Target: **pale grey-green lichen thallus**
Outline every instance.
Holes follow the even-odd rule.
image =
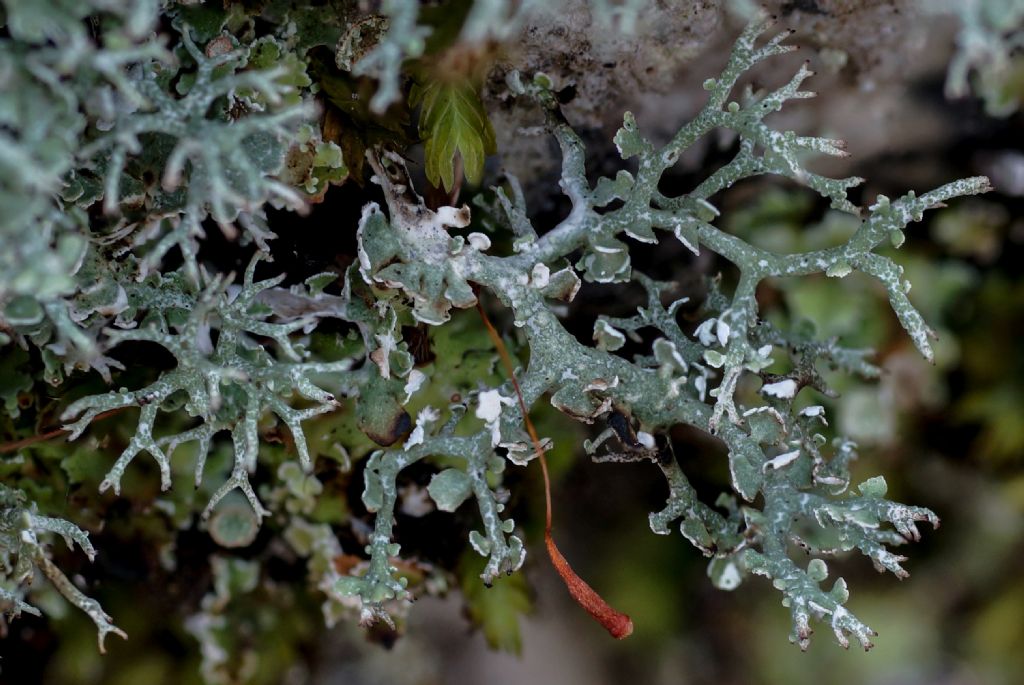
[[[961,98],[972,92],[984,100],[987,114],[997,117],[1006,117],[1018,111],[1021,103],[1017,88],[1012,85],[1018,77],[1020,65],[1020,48],[1024,43],[1024,0],[918,0],[924,13],[953,15],[958,21],[956,49],[948,67],[945,89],[948,98]]]
[[[259,306],[258,296],[280,283],[284,275],[265,281],[254,281],[256,265],[266,256],[257,252],[245,272],[241,289],[231,295],[223,278],[212,278],[200,295],[181,326],[155,320],[150,325],[130,330],[112,330],[107,334],[112,345],[126,341],[145,341],[159,344],[173,353],[178,365],[149,386],[135,391],[122,390],[82,398],[71,404],[62,415],[64,420],[78,419],[68,426],[71,439],[77,438],[100,413],[130,407],[141,407],[137,431],[99,487],[119,493],[121,478],[129,463],[144,450],[158,462],[163,490],[171,487],[170,456],[178,445],[194,440],[199,443],[195,472],[196,487],[200,484],[212,439],[219,432],[229,430],[234,447],[234,467],[228,480],[215,492],[205,510],[204,518],[229,491],[240,489],[260,516],[268,515],[247,478],[255,470],[259,445],[257,422],[266,411],[274,412],[290,431],[303,469],[313,468],[301,422],[337,407],[336,398],[311,380],[318,375],[343,373],[351,367],[351,359],[329,362],[302,362],[305,351],[293,345],[288,335],[310,325],[308,315],[287,323],[266,322],[272,311]],[[196,428],[154,439],[152,430],[162,404],[176,392],[186,395],[185,412],[203,421]],[[280,360],[255,340],[255,336],[274,339],[280,351]],[[304,409],[293,409],[288,402],[294,393],[314,404]],[[211,328],[220,331],[215,345],[210,339]],[[176,286],[173,281],[163,284],[167,290]]]
[[[858,548],[879,568],[904,577],[903,559],[886,548],[918,537],[917,522],[939,523],[932,511],[886,501],[884,481],[873,478],[851,492],[848,463],[856,457],[856,445],[840,438],[829,447],[817,427],[826,421],[820,406],[795,412],[792,402],[805,386],[830,393],[814,366],[819,360],[868,377],[878,374],[863,352],[781,331],[759,320],[755,290],[761,280],[821,273],[840,278],[857,269],[884,284],[895,312],[921,354],[931,359],[930,330],[910,301],[899,265],[873,251],[887,240],[899,246],[905,226],[948,199],[988,191],[988,180],[982,177],[959,180],[918,196],[913,191],[894,201],[879,196],[853,237],[839,247],[798,254],[778,254],[756,247],[716,227],[713,196],[742,179],[761,174],[782,175],[827,197],[835,209],[860,215],[845,193],[862,179],[833,179],[807,171],[799,162],[809,154],[845,155],[843,142],[773,130],[764,118],[789,100],[814,96],[799,87],[812,74],[804,64],[789,82],[771,92],[745,92],[730,100],[739,77],[757,62],[794,49],[784,43],[786,32],[759,43],[770,22],[760,19],[743,31],[721,76],[705,81],[709,102],[661,149],[645,138],[630,113],[614,140],[623,159],[635,159],[636,173],[622,171],[591,186],[584,175],[584,145],[560,113],[543,74],[526,83],[517,73],[509,77],[509,88],[540,103],[563,153],[561,186],[573,208],[562,222],[540,238],[529,222],[517,183],[510,181],[511,195],[497,188],[497,204],[515,238],[513,255],[491,254],[487,236],[451,237],[446,229],[468,225],[469,217],[448,207],[431,212],[412,191],[401,158],[386,154],[371,159],[388,203],[389,220],[375,204],[365,209],[359,231],[360,277],[374,287],[400,292],[413,303],[418,320],[442,326],[453,308],[468,308],[477,302],[470,283],[478,284],[508,306],[529,347],[529,363],[519,378],[528,407],[547,394],[557,409],[588,424],[621,411],[636,425],[636,439],[607,433],[587,450],[603,461],[653,460],[664,471],[671,493],[664,509],[651,515],[652,530],[665,535],[676,520],[685,538],[713,559],[709,571],[716,585],[731,590],[749,573],[769,577],[793,615],[792,642],[808,647],[811,617],[826,622],[844,647],[851,636],[868,649],[874,632],[844,607],[848,593],[841,577],[826,590],[827,567],[821,557]],[[361,596],[367,618],[381,615],[383,601],[406,595],[388,559],[399,551],[391,541],[398,472],[430,454],[461,458],[463,476],[448,470],[437,475],[430,493],[448,510],[470,496],[477,497],[487,535],[472,534],[473,547],[489,559],[484,580],[522,563],[522,547],[509,522],[498,524],[484,465],[494,463],[493,449],[501,445],[516,464],[531,458],[512,390],[507,386],[482,390],[468,403],[486,427],[476,438],[455,438],[451,433],[461,413],[438,429],[429,421],[417,421],[415,446],[376,453],[368,464],[364,502],[378,518],[369,546],[371,572],[339,581],[338,591]],[[705,307],[709,317],[691,337],[682,331],[661,297],[672,288],[633,271],[622,234],[647,243],[661,239],[655,229],[669,231],[694,253],[705,247],[736,265],[741,277],[731,297],[713,286]],[[553,298],[571,300],[579,287],[578,273],[591,282],[639,281],[651,295],[632,319],[598,319],[594,347],[583,346],[563,328],[548,301]],[[726,443],[733,491],[710,506],[700,501],[676,462],[655,437],[681,422],[711,432]],[[658,181],[688,147],[720,127],[739,135],[738,154],[688,193],[669,198],[658,190]],[[642,327],[659,332],[650,354],[629,360],[612,353]],[[763,377],[762,403],[744,407],[734,396],[740,378],[752,372]],[[811,526],[839,541],[838,547],[825,549],[798,533]],[[782,377],[764,372],[779,353],[791,355],[794,369]],[[815,555],[802,569],[787,554],[792,543]],[[573,266],[564,261],[575,250],[583,255]]]
[[[23,612],[39,616],[39,610],[23,600],[37,569],[66,600],[87,614],[97,627],[99,651],[104,652],[105,637],[112,633],[126,639],[127,635],[113,624],[110,617],[95,600],[83,594],[51,560],[45,544],[40,538],[56,534],[63,538],[69,549],[77,545],[92,562],[96,552],[86,533],[68,521],[39,515],[34,504],[27,502],[25,494],[0,484],[0,561],[4,570],[0,575],[0,579],[13,582],[13,587],[0,587],[0,606],[4,615],[11,619]]]

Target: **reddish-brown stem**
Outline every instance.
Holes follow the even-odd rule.
[[[514,367],[507,349],[499,335],[487,316],[478,297],[477,309],[497,350],[515,390],[523,419],[542,469],[544,485],[546,512],[545,527],[545,542],[551,562],[561,577],[573,599],[615,638],[622,639],[630,635],[633,630],[633,624],[629,616],[614,609],[588,584],[578,576],[558,549],[552,537],[552,511],[550,479],[545,455],[535,428],[530,417],[519,385],[514,372]]]
[[[19,440],[6,443],[0,445],[0,454],[9,453],[36,443],[45,441],[62,435],[69,432],[67,428],[58,428]],[[103,412],[94,416],[93,421],[97,421],[119,413],[128,408],[122,407]]]

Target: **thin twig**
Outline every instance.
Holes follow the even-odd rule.
[[[514,387],[523,418],[541,467],[543,476],[546,508],[545,531],[545,542],[550,559],[575,601],[583,608],[615,638],[622,639],[630,635],[633,630],[633,624],[629,616],[614,609],[588,584],[578,576],[558,549],[552,537],[552,509],[550,477],[543,448],[529,414],[507,349],[485,312],[478,295],[477,309],[499,354],[508,375]]]
[[[71,431],[65,428],[52,429],[52,430],[22,439],[2,444],[0,444],[0,454],[6,454],[37,443],[43,442],[63,435]],[[122,407],[106,411],[96,415],[93,419],[94,422],[122,412],[131,407]]]

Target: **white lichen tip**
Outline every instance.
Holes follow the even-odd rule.
[[[795,395],[798,388],[796,380],[791,379],[783,379],[783,380],[763,385],[760,391],[764,395],[781,399],[792,399]]]
[[[545,264],[538,262],[531,271],[531,283],[535,288],[542,289],[547,287],[550,281],[550,270]]]
[[[491,240],[487,235],[477,232],[472,232],[467,237],[467,241],[472,248],[480,252],[484,252],[491,248]]]
[[[516,402],[511,398],[502,396],[498,389],[489,389],[478,394],[478,405],[474,415],[485,422],[491,433],[492,446],[496,446],[501,442],[500,421],[502,406],[511,406]]]
[[[778,470],[794,462],[800,455],[800,450],[799,449],[781,454],[765,462],[762,470],[767,473],[769,469]]]

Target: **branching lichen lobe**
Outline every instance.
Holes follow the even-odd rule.
[[[445,321],[450,310],[477,303],[467,281],[491,291],[509,308],[530,352],[529,366],[520,377],[522,409],[512,388],[481,391],[477,416],[486,420],[492,444],[506,446],[513,461],[524,461],[530,439],[519,429],[527,408],[547,394],[556,408],[579,421],[614,420],[617,409],[625,407],[647,437],[683,422],[717,435],[728,448],[732,489],[746,504],[730,503],[728,515],[701,503],[674,460],[658,461],[669,482],[671,494],[665,510],[650,517],[654,532],[667,533],[675,520],[684,536],[729,574],[719,585],[734,588],[746,572],[771,578],[793,615],[793,642],[808,647],[811,617],[827,619],[841,645],[851,635],[867,648],[873,631],[843,607],[846,583],[839,579],[830,592],[820,588],[824,564],[816,558],[809,572],[798,568],[786,554],[797,521],[839,534],[841,548],[820,551],[821,555],[858,548],[882,568],[903,575],[886,546],[902,542],[913,521],[938,521],[930,511],[889,502],[868,487],[857,494],[847,493],[855,445],[837,438],[831,457],[822,448],[827,441],[815,428],[823,414],[793,409],[793,400],[807,382],[817,384],[814,362],[825,361],[849,372],[872,374],[861,353],[770,329],[759,319],[755,291],[761,280],[822,273],[839,278],[857,269],[883,282],[900,321],[922,354],[930,359],[929,329],[907,297],[901,269],[891,259],[873,253],[885,239],[896,240],[907,224],[950,198],[988,191],[987,178],[959,180],[919,196],[911,192],[895,201],[879,196],[854,236],[838,247],[788,256],[758,248],[713,225],[719,211],[709,200],[743,178],[765,174],[783,175],[822,194],[837,211],[861,214],[845,195],[861,178],[831,179],[805,170],[798,160],[809,153],[846,155],[842,142],[772,130],[763,120],[790,99],[814,96],[799,87],[812,74],[804,64],[789,82],[772,92],[744,92],[738,101],[728,100],[740,76],[757,62],[790,51],[784,32],[759,45],[757,40],[770,24],[759,20],[743,32],[721,77],[704,82],[710,98],[702,111],[660,150],[643,137],[629,113],[614,140],[623,158],[637,158],[637,175],[623,171],[591,187],[584,174],[584,145],[558,111],[558,103],[542,77],[527,85],[514,73],[508,81],[512,91],[535,99],[549,114],[549,125],[564,154],[561,187],[573,205],[568,217],[540,238],[527,224],[521,203],[498,191],[499,204],[517,238],[512,256],[489,255],[490,239],[450,237],[435,227],[452,225],[443,207],[436,216],[419,202],[410,210],[399,159],[385,156],[377,164],[392,170],[379,174],[392,217],[414,217],[418,227],[387,234],[374,211],[364,215],[360,244],[364,280],[404,293],[418,308],[438,312]],[[623,233],[639,241],[658,242],[657,229],[671,231],[691,251],[706,247],[739,267],[740,279],[732,295],[717,294],[704,306],[709,315],[692,338],[681,330],[659,299],[666,287],[638,274],[634,277],[651,292],[650,305],[630,320],[599,319],[595,332],[598,349],[583,346],[567,332],[545,300],[555,294],[552,279],[624,282],[634,278]],[[669,198],[656,189],[659,180],[687,147],[719,127],[739,134],[739,153],[689,193]],[[609,352],[626,333],[651,326],[660,333],[650,356],[629,361]],[[741,376],[763,373],[762,404],[744,407],[735,396]],[[767,375],[777,350],[791,352],[797,364],[790,374]],[[573,267],[559,267],[565,256],[580,249],[583,255]],[[600,212],[615,200],[622,206]],[[556,290],[574,293],[578,285]],[[752,505],[763,496],[763,510]],[[589,446],[595,455],[602,440]]]

